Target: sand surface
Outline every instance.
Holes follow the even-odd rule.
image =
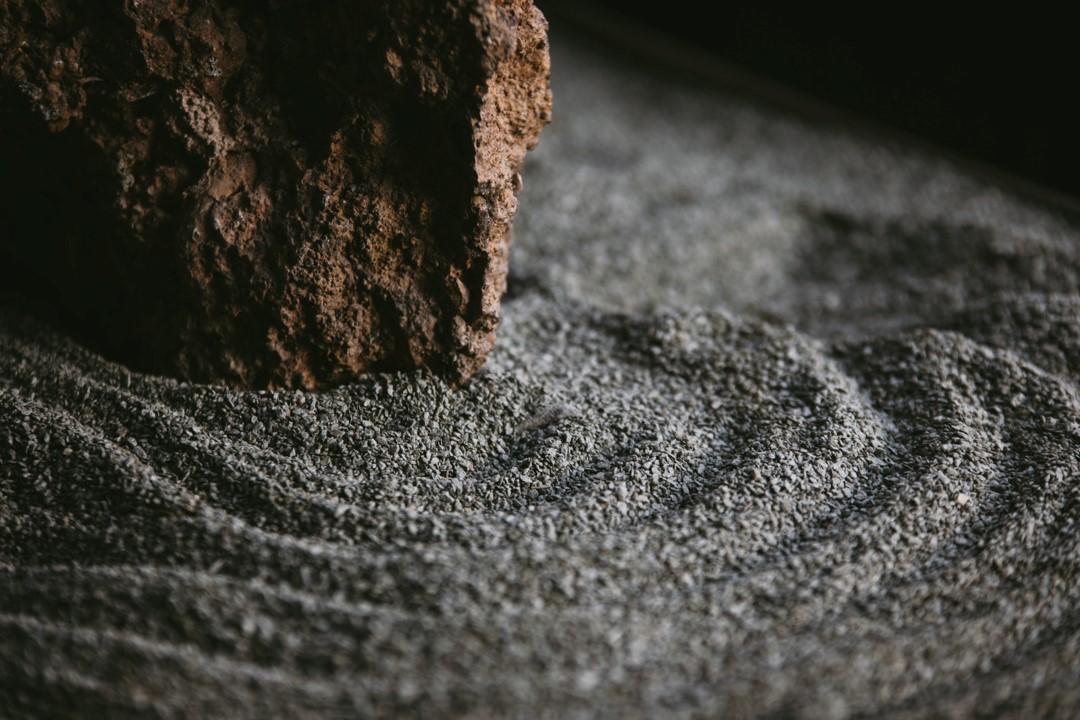
[[[1065,214],[974,178],[931,154],[765,109],[740,98],[612,62],[581,40],[554,35],[556,117],[527,166],[500,340],[484,372],[460,392],[425,374],[380,375],[328,393],[238,392],[131,373],[13,310],[0,311],[0,717],[742,717],[1076,716],[1080,700],[1080,223]]]

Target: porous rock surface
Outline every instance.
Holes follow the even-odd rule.
[[[5,0],[0,9],[0,173],[8,190],[1,201],[0,279],[9,294],[46,299],[84,340],[137,368],[248,387],[327,387],[368,372],[427,366],[458,383],[479,370],[494,341],[522,160],[550,117],[547,22],[529,0],[332,0],[316,3],[282,0]]]

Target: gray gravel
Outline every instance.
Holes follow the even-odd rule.
[[[933,156],[836,127],[808,123],[727,95],[613,63],[581,41],[554,36],[556,116],[526,172],[503,327],[486,370],[460,392],[423,373],[379,375],[325,394],[232,391],[130,373],[12,310],[0,311],[0,716],[237,717],[388,716],[451,717],[1075,717],[1080,713],[1080,234],[1075,220],[973,178]]]

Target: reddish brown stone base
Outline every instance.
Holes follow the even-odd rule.
[[[494,341],[522,160],[551,116],[546,21],[529,0],[330,0],[315,3],[296,0],[9,0],[0,5],[0,177],[9,189],[0,200],[0,282],[51,301],[84,339],[141,369],[249,387],[328,387],[367,371],[429,367],[458,383],[478,371]]]

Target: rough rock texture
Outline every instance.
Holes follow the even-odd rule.
[[[494,342],[521,162],[551,114],[546,20],[528,0],[399,1],[343,0],[313,3],[284,0],[5,0],[0,12],[0,182],[9,189],[0,200],[0,282],[8,293],[47,299],[82,339],[138,368],[250,387],[326,387],[371,371],[427,366],[457,382],[478,371]]]

